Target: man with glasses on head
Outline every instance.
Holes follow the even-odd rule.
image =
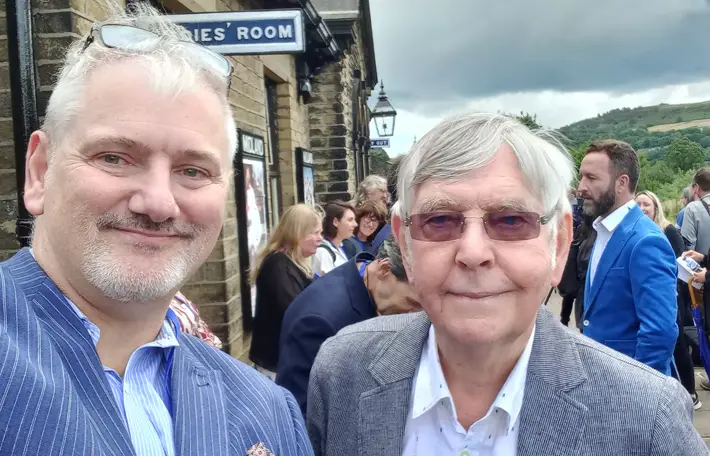
[[[574,173],[569,155],[540,132],[532,132],[514,119],[502,115],[474,113],[448,118],[419,140],[401,164],[397,185],[401,214],[393,216],[393,229],[402,248],[406,272],[425,312],[411,315],[378,318],[349,327],[323,344],[312,369],[308,396],[307,427],[317,455],[422,455],[439,454],[512,456],[563,455],[643,455],[685,456],[710,454],[693,426],[691,399],[675,380],[562,326],[554,315],[540,306],[550,287],[559,283],[572,236],[572,214],[567,192]]]
[[[254,370],[179,330],[179,320],[168,310],[172,297],[213,251],[223,223],[233,156],[236,150],[236,128],[227,98],[232,65],[223,57],[185,39],[185,31],[146,5],[138,4],[130,16],[119,10],[111,20],[93,27],[89,38],[70,47],[51,98],[42,128],[31,135],[27,152],[24,202],[36,219],[32,249],[23,249],[0,266],[0,455],[195,455],[312,455],[299,408],[291,394],[266,380]]]

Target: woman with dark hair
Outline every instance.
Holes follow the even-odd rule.
[[[340,201],[334,201],[325,205],[324,209],[323,224],[323,241],[319,246],[313,258],[313,271],[317,276],[321,276],[335,268],[347,262],[348,258],[344,250],[342,244],[344,240],[352,236],[357,225],[355,218],[355,209],[350,204]]]
[[[364,202],[355,209],[357,227],[353,236],[343,241],[343,248],[348,258],[352,258],[362,251],[369,251],[372,241],[379,230],[386,223],[387,213],[387,209],[385,205],[377,201],[369,200]]]

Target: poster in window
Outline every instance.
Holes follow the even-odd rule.
[[[303,168],[304,198],[304,203],[310,206],[315,206],[314,183],[314,177],[313,168],[305,166]]]
[[[244,183],[246,208],[245,206],[247,229],[247,240],[250,268],[255,265],[257,253],[262,246],[266,241],[268,230],[268,226],[264,172],[264,164],[263,160],[252,159],[245,157],[243,161]],[[255,312],[256,298],[256,288],[253,284],[251,288],[251,296],[252,316]]]

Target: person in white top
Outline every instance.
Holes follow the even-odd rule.
[[[563,147],[544,132],[533,132],[513,118],[501,114],[467,113],[444,120],[414,145],[401,164],[398,175],[399,210],[392,217],[393,232],[400,246],[407,275],[424,312],[390,317],[376,317],[341,330],[322,345],[311,370],[306,414],[307,426],[316,456],[388,455],[525,456],[569,455],[584,456],[615,455],[692,456],[710,454],[692,424],[692,402],[677,381],[564,327],[542,304],[551,286],[559,284],[572,237],[572,216],[568,194],[573,174],[572,162]]]
[[[350,204],[340,201],[334,201],[326,204],[324,208],[323,227],[323,241],[318,248],[312,262],[313,271],[318,277],[347,262],[348,258],[343,248],[342,244],[344,240],[352,236],[357,226],[354,209]]]

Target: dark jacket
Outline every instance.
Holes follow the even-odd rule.
[[[249,356],[250,360],[262,368],[272,371],[276,370],[279,357],[279,342],[282,323],[284,314],[291,303],[311,282],[304,272],[284,253],[278,251],[270,254],[265,258],[256,279],[256,312],[253,327],[252,341]]]
[[[676,258],[680,257],[685,250],[685,245],[681,235],[678,229],[674,225],[670,224],[664,229],[664,233],[668,239],[675,254]]]
[[[579,245],[577,255],[577,275],[580,285],[578,289],[575,304],[575,313],[578,329],[583,330],[582,320],[583,322],[582,316],[584,307],[585,283],[590,259],[593,247],[598,233],[592,228],[590,228],[586,236]]]
[[[360,253],[364,251],[369,251],[372,245],[372,241],[368,241],[362,242],[357,236],[353,236],[348,238],[343,241],[343,249],[348,259],[352,259]]]
[[[365,285],[356,262],[375,259],[372,255],[363,252],[345,264],[338,267],[317,280],[295,299],[286,312],[283,322],[280,345],[281,353],[277,370],[276,383],[284,387],[293,393],[305,416],[307,394],[310,371],[322,343],[345,327],[377,316],[376,308]]]

